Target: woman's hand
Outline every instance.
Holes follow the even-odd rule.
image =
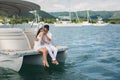
[[[38,39],[36,38],[34,38],[34,41],[38,41]]]

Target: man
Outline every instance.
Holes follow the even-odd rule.
[[[48,43],[46,44],[45,45],[48,50],[49,54],[50,55],[52,59],[52,63],[58,65],[59,64],[57,60],[56,59],[57,54],[58,50],[56,47],[51,44],[52,36],[52,35],[49,31],[49,25],[44,25],[44,30],[46,33],[46,35],[44,35],[43,39]]]

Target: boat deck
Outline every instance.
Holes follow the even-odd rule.
[[[1,49],[0,54],[8,55],[21,57],[22,56],[33,55],[40,54],[38,52],[32,49],[28,50],[2,50]],[[55,46],[58,48],[58,52],[63,52],[67,50],[68,48],[65,46]]]

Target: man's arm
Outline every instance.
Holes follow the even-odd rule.
[[[46,36],[47,40],[50,42],[52,39],[52,34],[51,33],[47,33]]]
[[[49,42],[51,41],[51,39],[46,33],[46,37]]]

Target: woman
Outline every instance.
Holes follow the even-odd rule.
[[[43,36],[45,33],[43,28],[40,28],[37,33],[36,38],[34,40],[34,50],[39,52],[40,53],[44,54],[43,55],[43,65],[47,67],[49,67],[49,65],[47,59],[47,49],[44,47],[43,42]]]

